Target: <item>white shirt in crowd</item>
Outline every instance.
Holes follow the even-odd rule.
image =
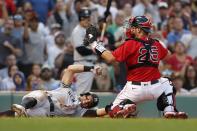
[[[55,67],[54,63],[57,56],[61,53],[63,53],[64,48],[60,48],[58,47],[54,44],[55,45],[52,45],[46,48],[48,49],[47,53],[48,51],[48,55],[47,64],[50,66],[48,67],[54,68]]]
[[[15,90],[16,87],[14,83],[12,78],[8,77],[4,78],[1,82],[0,86],[0,90],[7,91],[11,91]]]

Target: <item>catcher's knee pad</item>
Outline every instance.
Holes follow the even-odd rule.
[[[115,107],[112,108],[114,109],[111,109],[112,105],[108,106],[108,110],[107,111],[110,117],[114,118],[115,116],[116,118],[117,113],[126,108],[128,106],[126,105],[134,104],[135,104],[135,103],[128,99],[126,99],[121,102],[120,103],[120,104],[115,106]]]
[[[157,106],[158,110],[163,111],[164,111],[165,107],[169,106],[169,104],[167,100],[167,98],[164,93],[157,99]]]

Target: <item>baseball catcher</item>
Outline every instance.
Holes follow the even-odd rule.
[[[117,96],[111,106],[108,106],[108,110],[106,110],[111,117],[115,117],[120,116],[125,118],[131,116],[129,115],[136,111],[136,105],[139,103],[144,101],[157,99],[157,103],[158,109],[162,111],[165,118],[187,118],[187,114],[184,112],[180,112],[176,109],[175,100],[175,92],[173,91],[173,87],[170,80],[166,78],[162,78],[160,73],[158,67],[160,61],[169,57],[170,53],[163,43],[161,41],[148,37],[151,32],[152,22],[145,16],[137,16],[129,19],[126,26],[125,33],[128,39],[120,46],[112,52],[108,51],[102,44],[102,42],[97,41],[97,28],[93,26],[89,27],[86,32],[86,37],[84,41],[85,46],[90,45],[93,51],[98,55],[109,63],[120,62],[125,62],[127,67],[127,82],[123,89]]]

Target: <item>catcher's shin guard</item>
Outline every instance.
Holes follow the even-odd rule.
[[[187,113],[183,112],[179,112],[176,107],[176,97],[175,99],[176,91],[174,87],[173,88],[173,92],[171,93],[165,94],[165,91],[157,100],[157,106],[158,110],[162,111],[164,112],[163,116],[164,114],[164,118],[171,119],[187,119],[188,117]]]
[[[176,106],[176,101],[175,97],[176,93],[176,90],[171,81],[168,77],[167,79],[169,80],[167,82],[166,80],[165,86],[169,87],[160,95],[160,96],[157,100],[157,106],[158,110],[163,111],[177,111]]]

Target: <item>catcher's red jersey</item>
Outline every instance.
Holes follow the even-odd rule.
[[[127,69],[131,66],[135,65],[139,63],[142,63],[146,56],[147,55],[145,55],[147,51],[142,43],[139,42],[134,40],[130,40],[126,41],[118,48],[112,53],[116,60],[120,62],[125,62],[127,67]],[[135,81],[144,82],[158,79],[161,77],[158,68],[152,67],[147,67],[143,66],[130,70],[128,70],[127,75],[127,80],[130,81]],[[159,64],[160,60],[164,58],[167,54],[168,51],[160,42],[156,41],[151,45],[150,53],[150,57],[149,55],[148,61],[155,64]]]

